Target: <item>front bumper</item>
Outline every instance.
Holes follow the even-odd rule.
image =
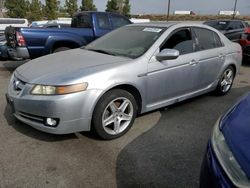
[[[50,133],[57,134],[65,134],[83,131],[89,131],[91,126],[91,119],[93,110],[96,103],[101,93],[101,90],[89,90],[82,92],[64,95],[48,96],[42,96],[30,95],[29,92],[33,86],[26,84],[25,89],[19,92],[12,89],[14,87],[10,84],[6,98],[9,105],[11,106],[12,112],[16,118],[25,123],[39,130]],[[45,122],[46,118],[54,118],[59,120],[57,126],[53,127],[47,126]]]
[[[235,187],[227,176],[222,168],[219,163],[213,151],[211,146],[211,142],[209,142],[207,148],[202,164],[201,168],[200,177],[200,188],[209,188],[213,187],[214,188],[226,188]]]

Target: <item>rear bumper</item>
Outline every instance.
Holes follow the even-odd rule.
[[[242,47],[243,51],[243,55],[249,57],[250,57],[250,45],[246,46],[244,46]]]
[[[14,59],[16,58],[29,59],[30,57],[30,55],[28,49],[25,47],[16,47],[18,48],[13,49],[15,48],[8,48],[8,52],[10,57]]]

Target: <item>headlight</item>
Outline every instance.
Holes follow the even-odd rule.
[[[87,83],[83,83],[79,84],[64,86],[53,86],[39,85],[35,85],[32,90],[31,93],[31,94],[36,95],[61,95],[65,94],[74,93],[86,90],[88,85]]]
[[[212,147],[220,164],[229,178],[233,183],[236,187],[250,187],[250,183],[246,175],[239,165],[230,149],[227,144],[225,138],[220,130],[220,120],[218,120],[213,130],[211,143],[212,141]]]

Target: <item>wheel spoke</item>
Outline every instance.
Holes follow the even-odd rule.
[[[225,79],[221,82],[221,86],[223,86],[227,85],[227,81]]]
[[[115,120],[114,123],[114,131],[117,135],[119,133],[120,129],[120,121],[119,120]]]
[[[121,112],[125,112],[125,111],[129,104],[129,101],[128,100],[124,100],[122,104],[120,105],[119,110],[121,110]]]
[[[232,71],[229,71],[226,76],[228,80],[229,79],[232,77]]]
[[[127,114],[123,113],[121,118],[120,119],[124,121],[130,121],[132,119],[132,115]]]
[[[111,124],[112,123],[114,123],[114,118],[112,114],[111,116],[110,116],[103,121],[105,122],[103,122],[105,127]]]
[[[118,109],[115,103],[113,102],[111,103],[110,104],[110,108],[113,114],[114,113],[118,111]]]

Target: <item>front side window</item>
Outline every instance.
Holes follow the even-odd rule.
[[[214,48],[217,48],[222,46],[222,44],[218,35],[214,32],[210,30],[202,28],[194,28],[194,31],[197,37],[198,41],[199,50],[202,51],[202,50],[206,50]]]
[[[108,16],[103,14],[97,14],[96,16],[97,20],[97,24],[99,29],[111,29],[111,26]]]
[[[167,49],[175,49],[179,51],[180,53],[180,55],[186,54],[194,52],[194,44],[192,39],[192,35],[190,29],[182,29],[172,34],[166,42],[162,45],[160,50]]]

